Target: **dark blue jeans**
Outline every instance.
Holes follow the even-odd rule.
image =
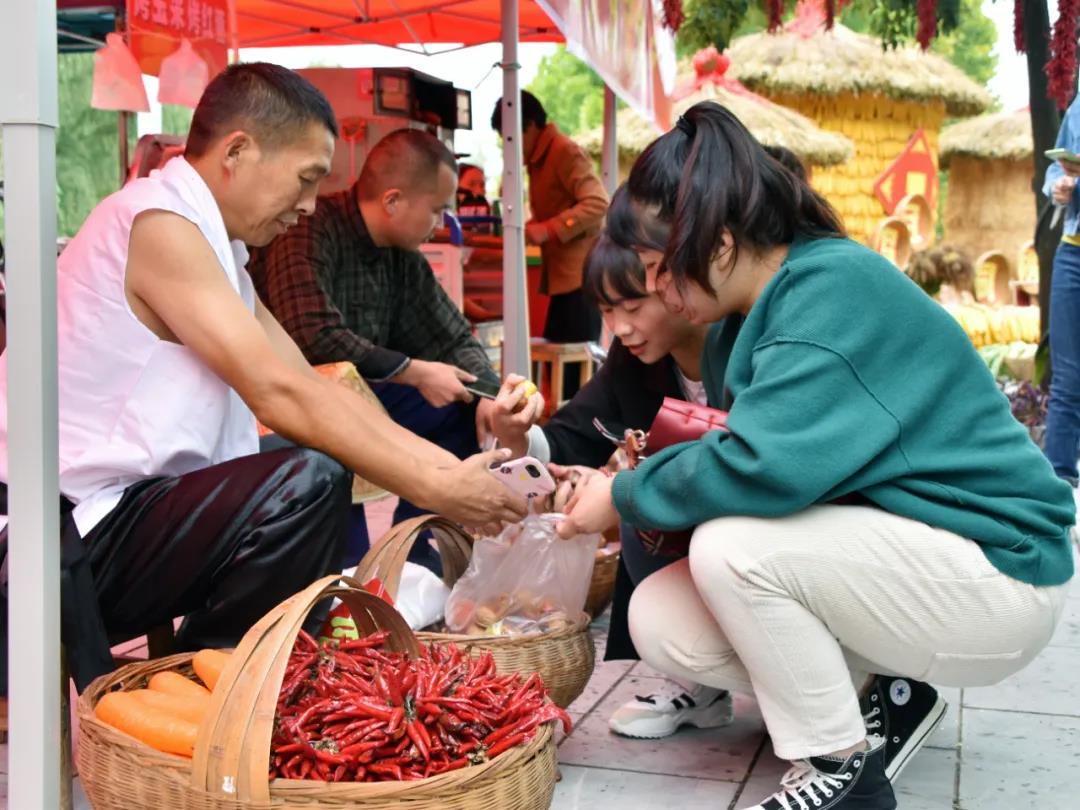
[[[623,562],[634,586],[638,586],[645,578],[672,563],[676,562],[678,558],[650,554],[646,550],[635,528],[625,523],[620,523],[621,554]]]
[[[1051,286],[1049,332],[1053,373],[1051,385],[1045,436],[1045,453],[1058,476],[1075,480],[1077,476],[1077,458],[1080,447],[1080,247],[1062,243],[1055,253]]]
[[[377,383],[372,385],[372,389],[392,419],[401,426],[463,459],[479,452],[475,423],[476,404],[456,403],[440,408],[430,405],[415,387],[391,383]],[[417,542],[409,553],[408,560],[425,566],[441,575],[441,564],[437,554],[426,542]],[[392,518],[395,524],[427,512],[401,498]]]

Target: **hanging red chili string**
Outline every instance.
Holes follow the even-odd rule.
[[[1051,41],[1051,56],[1045,68],[1048,79],[1048,96],[1056,101],[1060,109],[1064,110],[1072,99],[1077,71],[1076,43],[1078,16],[1080,12],[1080,0],[1058,0],[1058,16],[1054,25]]]
[[[937,30],[937,0],[917,0],[917,10],[918,24],[916,38],[923,50],[927,49]]]
[[[837,8],[836,0],[825,0],[825,8],[826,30],[831,30],[834,26]]]
[[[1015,0],[1014,5],[1014,46],[1017,53],[1025,53],[1026,49],[1024,31],[1024,4],[1023,0]]]
[[[663,10],[662,21],[665,27],[672,31],[677,33],[685,19],[682,3],[682,0],[663,0]]]
[[[768,30],[771,34],[781,28],[784,10],[784,0],[766,0],[766,5],[768,17]]]

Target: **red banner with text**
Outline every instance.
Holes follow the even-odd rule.
[[[207,62],[211,78],[226,67],[228,60],[228,44],[230,40],[228,0],[127,0],[127,20],[130,48],[144,74],[159,75],[162,60],[177,51],[183,39],[189,40],[195,52]]]

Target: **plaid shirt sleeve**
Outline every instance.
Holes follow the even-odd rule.
[[[311,217],[294,228],[287,238],[279,238],[256,254],[251,264],[253,277],[265,304],[297,343],[310,363],[317,364],[344,361],[352,362],[363,377],[375,382],[385,381],[401,372],[409,362],[405,353],[378,346],[351,330],[331,297],[334,273],[338,263],[338,241],[333,233],[323,233],[316,217]]]
[[[428,262],[421,253],[400,251],[398,255],[403,266],[398,276],[403,283],[402,310],[393,327],[391,343],[414,357],[452,364],[473,374],[482,379],[498,382],[498,378],[483,348],[472,334],[471,326],[438,282]]]

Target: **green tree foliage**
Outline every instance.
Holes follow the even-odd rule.
[[[194,110],[183,106],[167,104],[162,106],[162,133],[176,135],[187,136]]]
[[[587,131],[601,125],[603,118],[603,81],[590,67],[560,46],[555,53],[542,59],[536,76],[526,89],[533,93],[545,107],[549,120],[554,121],[562,132],[572,135]]]
[[[119,185],[118,113],[95,110],[90,107],[93,70],[93,54],[65,54],[58,57],[58,91],[60,122],[56,142],[56,163],[58,210],[57,234],[71,236],[76,232],[93,207]],[[135,141],[132,125],[131,145]]]

